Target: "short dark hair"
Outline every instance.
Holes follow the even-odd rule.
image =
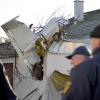
[[[90,38],[100,38],[100,24],[98,25],[97,25],[91,33],[90,36]]]

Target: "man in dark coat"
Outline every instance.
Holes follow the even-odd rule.
[[[90,35],[91,39],[91,43],[93,50],[93,57],[88,59],[88,60],[85,61],[73,68],[71,72],[71,79],[72,83],[70,87],[67,92],[63,95],[62,100],[100,100],[100,25],[98,25],[91,33]]]
[[[3,67],[0,63],[0,100],[16,100],[16,96],[15,95],[11,89],[6,78],[5,77],[3,69]]]
[[[85,46],[80,46],[76,48],[73,52],[73,53],[65,57],[70,60],[71,60],[71,64],[73,65],[73,68],[77,66],[75,65],[77,65],[84,61],[88,59],[91,55],[88,50]],[[69,76],[69,81],[68,81],[65,83],[63,93],[66,93],[69,88],[71,84],[70,78]]]

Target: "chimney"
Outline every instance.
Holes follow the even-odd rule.
[[[84,1],[76,0],[74,2],[74,17],[75,23],[82,21],[84,21]]]

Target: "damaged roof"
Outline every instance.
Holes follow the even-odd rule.
[[[69,38],[72,38],[72,34],[73,36],[73,38],[78,38],[78,37],[81,38],[88,38],[90,33],[91,33],[91,32],[96,26],[100,24],[100,9],[96,10],[84,13],[84,21],[80,22],[77,22],[77,24],[74,24],[74,17],[68,20],[71,22],[69,24],[65,26],[65,29],[69,35],[68,39]]]

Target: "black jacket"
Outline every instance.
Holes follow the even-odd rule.
[[[16,100],[16,96],[15,95],[10,88],[8,83],[5,77],[3,70],[3,67],[0,63],[0,100]]]
[[[71,74],[72,83],[68,91],[63,95],[62,100],[100,100],[100,48],[96,48],[93,53],[93,58],[91,58],[76,66],[76,67],[72,69]]]

